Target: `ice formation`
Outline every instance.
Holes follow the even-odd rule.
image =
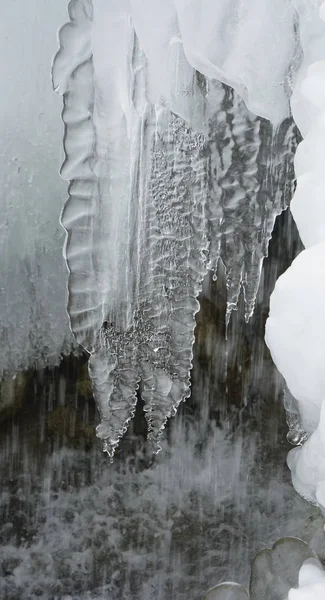
[[[288,115],[288,97],[298,53],[294,28],[296,12],[288,2],[223,2],[216,7],[209,2],[161,1],[131,1],[75,0],[69,4],[70,22],[60,31],[60,48],[53,65],[54,88],[64,96],[65,154],[61,175],[69,181],[69,197],[62,214],[62,223],[67,232],[65,254],[69,272],[69,315],[75,338],[90,354],[89,366],[101,419],[97,432],[111,456],[134,413],[138,386],[144,401],[150,439],[156,446],[166,421],[188,395],[198,292],[207,269],[216,269],[220,257],[227,268],[228,315],[236,306],[241,287],[244,291],[247,320],[253,312],[261,267],[276,216],[285,206],[285,194],[278,186],[279,176],[290,169],[290,157],[295,148],[295,134],[290,121],[279,122]],[[232,85],[260,115],[272,118],[276,128],[250,113],[239,96],[219,81]],[[268,23],[270,35],[261,32],[260,19]],[[268,138],[269,154],[264,150]],[[278,10],[281,4],[286,18]],[[276,41],[281,36],[281,49]]]
[[[291,392],[298,401],[301,415],[301,426],[310,437],[304,445],[291,451],[288,457],[288,463],[292,471],[292,477],[295,487],[304,497],[325,509],[325,462],[324,458],[325,440],[325,387],[324,368],[325,360],[324,341],[325,325],[322,317],[325,280],[325,206],[324,202],[325,184],[322,160],[325,148],[324,134],[325,112],[325,3],[317,2],[310,3],[298,2],[297,9],[301,18],[301,40],[304,53],[304,59],[292,100],[293,115],[305,138],[298,148],[295,160],[297,187],[291,206],[293,215],[306,248],[293,263],[286,273],[279,279],[271,300],[270,316],[266,327],[266,339],[276,364],[284,376]]]
[[[271,349],[273,359],[284,376],[291,393],[299,402],[303,427],[308,434],[312,433],[318,425],[321,407],[325,393],[325,350],[323,341],[325,337],[325,322],[312,316],[322,314],[323,301],[325,290],[325,241],[301,252],[289,268],[278,280],[270,301],[270,315],[267,325],[266,340]]]
[[[49,66],[56,49],[55,30],[61,24],[66,12],[66,0],[57,0],[46,6],[42,3],[6,3],[2,5],[0,32],[0,48],[3,91],[1,98],[0,125],[0,181],[1,197],[0,230],[0,341],[2,350],[0,358],[0,378],[4,375],[11,375],[32,366],[39,368],[59,363],[63,353],[68,354],[76,346],[70,331],[65,309],[67,278],[62,253],[64,234],[59,223],[59,216],[65,196],[65,184],[57,175],[62,153],[62,127],[60,121],[60,100],[50,89]]]
[[[325,596],[325,573],[320,562],[316,559],[308,559],[302,566],[299,572],[299,587],[296,589],[290,589],[288,596],[288,600],[322,600]]]

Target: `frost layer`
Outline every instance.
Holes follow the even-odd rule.
[[[303,242],[308,248],[302,252],[285,274],[279,279],[271,299],[271,308],[266,330],[266,338],[277,366],[284,376],[290,390],[299,402],[303,428],[310,437],[302,447],[289,452],[288,463],[292,471],[292,478],[297,491],[309,500],[325,508],[325,474],[324,451],[325,429],[324,406],[325,390],[324,367],[324,337],[325,329],[323,304],[325,273],[325,215],[324,202],[325,182],[322,163],[325,147],[324,129],[325,117],[325,56],[324,52],[325,32],[325,4],[317,1],[308,3],[296,2],[300,18],[301,41],[304,52],[304,60],[292,101],[294,116],[305,137],[298,148],[295,163],[297,179],[297,187],[291,208]],[[304,597],[292,595],[293,598]]]
[[[69,3],[70,21],[60,32],[60,49],[53,66],[54,89],[64,95],[65,153],[62,175],[69,181],[69,198],[62,213],[62,223],[67,232],[65,254],[69,272],[69,311],[71,326],[77,340],[90,354],[89,366],[101,419],[97,433],[104,441],[104,449],[112,455],[134,412],[138,386],[144,402],[150,438],[156,447],[167,418],[174,414],[180,402],[190,395],[190,374],[198,292],[207,269],[216,269],[221,257],[227,269],[228,315],[236,306],[241,287],[244,291],[247,320],[253,312],[261,267],[276,216],[286,206],[288,189],[279,189],[278,182],[285,177],[290,181],[291,157],[295,149],[296,134],[290,120],[275,128],[252,115],[234,92],[199,72],[187,60],[186,39],[190,32],[189,12],[184,3],[144,3],[140,11],[138,3],[114,2],[80,0]],[[246,11],[244,20],[251,22],[252,14]]]
[[[34,366],[40,368],[58,363],[62,353],[68,354],[76,345],[71,334],[65,308],[67,276],[61,250],[64,236],[58,222],[65,196],[64,183],[57,177],[57,170],[61,160],[62,130],[59,117],[60,101],[52,92],[49,77],[49,67],[56,45],[54,32],[64,17],[66,9],[66,0],[59,0],[49,4],[39,3],[32,7],[21,0],[16,3],[6,3],[1,7],[0,40],[0,54],[4,57],[1,68],[3,85],[0,116],[0,340],[2,350],[0,358],[0,377]]]

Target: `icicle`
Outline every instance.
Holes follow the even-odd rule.
[[[279,128],[275,129],[268,122],[258,119],[248,111],[244,103],[234,92],[215,82],[210,82],[207,98],[208,112],[213,105],[216,111],[211,114],[209,123],[208,146],[210,157],[208,178],[210,189],[207,204],[207,210],[210,246],[210,268],[215,269],[220,257],[225,264],[227,275],[227,306],[226,323],[229,323],[232,310],[236,309],[241,288],[244,292],[247,322],[253,313],[263,260],[266,255],[276,216],[288,205],[293,193],[293,159],[298,140],[297,130],[291,120],[284,121]],[[288,182],[284,189],[280,189],[279,184],[284,181]]]
[[[263,259],[275,217],[283,206],[282,196],[276,194],[271,202],[262,183],[266,159],[261,148],[263,126],[261,120],[253,116],[234,92],[197,72],[185,56],[176,8],[171,0],[163,5],[146,3],[146,20],[138,3],[124,0],[107,4],[104,0],[76,0],[69,5],[70,22],[60,32],[61,48],[54,62],[53,77],[55,89],[64,95],[65,151],[67,156],[61,174],[70,181],[68,200],[62,213],[62,223],[67,232],[65,255],[69,271],[69,311],[71,326],[77,340],[90,354],[89,368],[101,420],[96,433],[103,440],[104,450],[112,457],[118,443],[134,413],[139,384],[148,423],[149,437],[155,449],[159,450],[159,439],[167,419],[175,413],[180,402],[189,396],[197,298],[207,268],[216,269],[220,257],[227,267],[228,306],[227,319],[236,307],[240,290],[244,288],[247,318],[252,313]],[[161,28],[156,32],[156,8],[160,17]]]

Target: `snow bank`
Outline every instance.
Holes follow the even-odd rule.
[[[280,277],[271,298],[270,313],[266,328],[266,339],[275,362],[285,378],[291,392],[299,402],[303,428],[310,437],[304,445],[291,451],[288,457],[288,464],[292,471],[293,483],[299,493],[325,510],[325,463],[324,458],[325,426],[325,378],[324,374],[325,356],[325,329],[324,306],[325,280],[325,180],[323,162],[325,147],[324,125],[325,121],[325,64],[324,57],[325,25],[325,3],[316,2],[312,4],[296,2],[301,21],[301,38],[304,51],[304,60],[292,101],[294,116],[305,137],[298,149],[295,163],[297,179],[297,187],[291,209],[306,248],[298,257],[284,275]],[[290,599],[313,597],[296,591],[291,594]],[[315,583],[315,593],[322,589]]]
[[[319,561],[315,559],[308,559],[301,568],[299,574],[299,589],[290,589],[288,596],[288,600],[323,600],[325,596],[325,573]]]

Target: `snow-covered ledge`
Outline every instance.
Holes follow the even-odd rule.
[[[291,207],[301,238],[306,248],[279,279],[271,298],[270,314],[266,327],[266,340],[276,364],[286,380],[288,387],[299,403],[302,425],[309,437],[305,444],[292,450],[288,457],[288,464],[291,470],[294,486],[301,495],[325,510],[325,329],[324,306],[325,284],[325,176],[324,172],[325,140],[325,2],[304,3],[300,1],[296,4],[300,19],[300,33],[304,59],[292,99],[293,116],[304,137],[298,148],[295,161],[297,188]]]

